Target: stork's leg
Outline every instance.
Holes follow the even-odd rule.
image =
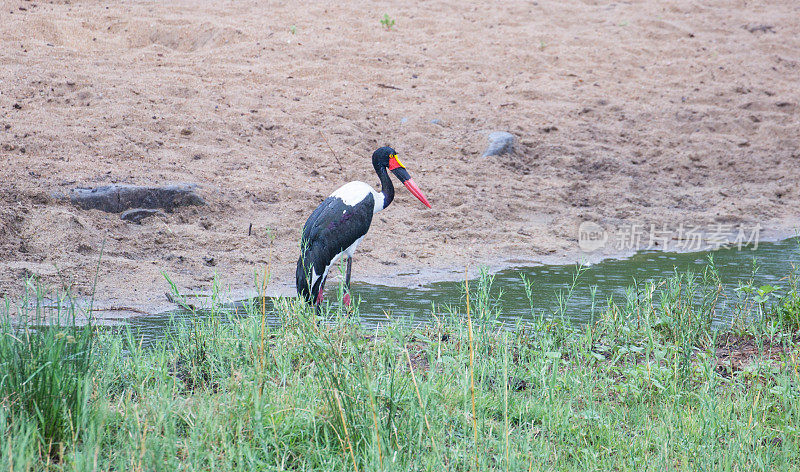
[[[351,303],[350,290],[351,267],[352,265],[352,257],[347,257],[347,267],[346,274],[344,292],[345,290],[344,297],[344,306],[349,307]]]

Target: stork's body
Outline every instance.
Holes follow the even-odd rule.
[[[301,252],[296,271],[296,283],[298,294],[312,304],[319,305],[322,300],[325,282],[330,269],[343,256],[347,258],[347,266],[344,303],[349,306],[350,298],[349,290],[352,261],[356,248],[368,231],[374,214],[388,207],[394,197],[394,187],[387,171],[391,170],[417,198],[430,208],[430,205],[397,158],[395,151],[387,147],[376,150],[372,157],[373,165],[381,183],[381,192],[377,191],[364,182],[354,181],[339,188],[316,208],[304,225],[301,240]]]

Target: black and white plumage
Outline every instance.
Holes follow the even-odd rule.
[[[381,192],[377,191],[364,182],[354,181],[339,188],[319,205],[307,220],[303,228],[301,242],[301,252],[296,271],[296,285],[298,293],[310,303],[317,305],[321,303],[326,279],[330,268],[343,256],[347,258],[347,269],[345,283],[345,304],[350,305],[349,287],[352,262],[352,258],[358,245],[369,230],[374,214],[388,207],[394,197],[394,187],[388,173],[389,169],[424,204],[430,208],[428,201],[413,181],[391,147],[382,147],[375,151],[372,157],[373,165],[381,183]]]

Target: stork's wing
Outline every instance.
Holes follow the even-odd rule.
[[[315,296],[322,275],[327,267],[336,256],[366,234],[371,224],[374,206],[374,199],[372,194],[368,194],[365,198],[352,206],[345,204],[341,198],[331,196],[324,200],[310,216],[303,227],[301,243],[301,254],[296,273],[298,292],[307,297]],[[312,269],[317,278],[312,277]]]

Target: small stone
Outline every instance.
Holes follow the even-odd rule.
[[[122,220],[132,222],[140,225],[142,220],[150,216],[161,213],[160,211],[154,209],[136,208],[134,209],[127,210],[121,213],[120,217]]]
[[[205,256],[207,257],[203,257],[204,264],[207,266],[215,266],[216,264],[215,258],[210,256]]]
[[[515,137],[510,133],[502,131],[496,131],[489,134],[488,139],[488,145],[482,157],[496,156],[505,154],[514,153],[515,149]]]
[[[180,134],[184,136],[188,136],[192,134],[192,130],[188,128],[183,128],[180,132]]]
[[[760,24],[756,25],[744,25],[741,27],[751,33],[770,33],[775,34],[774,26],[766,24]]]
[[[432,124],[443,126],[444,126],[443,121],[437,118],[432,120],[429,122]]]
[[[410,120],[406,117],[402,117],[404,118],[401,118],[400,123],[403,124],[407,123]]]

